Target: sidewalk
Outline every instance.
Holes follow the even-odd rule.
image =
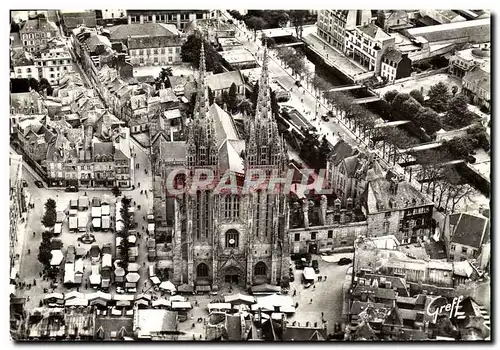
[[[366,73],[368,71],[360,65],[352,61],[339,51],[331,46],[320,38],[314,33],[313,33],[303,38],[303,41],[311,47],[330,65],[336,68],[343,73],[352,78],[357,75]]]

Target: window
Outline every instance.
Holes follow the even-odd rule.
[[[450,249],[453,251],[456,249],[456,245],[454,244],[452,244]]]
[[[172,56],[168,56],[168,61],[170,64],[173,60],[172,61]]]
[[[384,222],[384,230],[385,234],[388,234],[389,232],[389,222]]]
[[[17,69],[17,73],[22,73],[22,71],[19,67],[19,69]]]
[[[254,275],[259,276],[265,276],[267,272],[267,267],[265,263],[263,262],[258,262],[255,266],[254,271]]]
[[[236,230],[232,229],[231,229],[226,232],[226,241],[225,239],[226,244],[226,248],[238,248],[239,244],[239,234]]]
[[[204,278],[208,277],[208,268],[206,264],[202,263],[200,263],[197,267],[197,277],[200,278]]]
[[[153,51],[153,52],[156,56],[158,54],[158,50],[156,47]]]
[[[294,239],[294,241],[298,242],[299,240],[300,242],[300,233],[296,233]]]
[[[463,254],[466,254],[467,252],[467,248],[466,247],[462,247],[462,250],[461,250]]]
[[[141,57],[139,60],[140,65],[141,64],[144,64],[144,58]]]
[[[173,48],[171,47],[168,48],[168,53],[171,54],[173,53]]]
[[[328,234],[327,238],[333,238],[333,230],[328,230]]]
[[[389,218],[391,216],[391,212],[386,212],[385,214],[385,218]]]
[[[317,235],[317,232],[311,232],[311,240],[315,240]]]
[[[454,260],[454,255],[450,255],[450,259],[449,257],[450,260]]]

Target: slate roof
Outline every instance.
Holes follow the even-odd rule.
[[[350,156],[354,155],[355,151],[348,143],[341,139],[341,140],[336,143],[333,148],[330,158],[333,163],[336,164],[343,159]]]
[[[173,29],[159,23],[145,23],[141,24],[137,23],[130,24],[125,24],[111,27],[107,28],[110,32],[110,40],[125,40],[129,38],[129,37],[138,36],[159,37],[164,36],[177,36],[177,34],[172,30]]]
[[[87,27],[96,27],[97,24],[95,11],[91,10],[86,10],[85,11],[65,12],[61,11],[61,16],[64,22],[64,25],[69,29],[77,28],[79,26],[83,24]]]
[[[225,140],[238,140],[239,138],[232,117],[215,103],[209,107],[209,111],[214,119],[215,129],[217,143],[217,147],[220,148]]]
[[[482,67],[475,67],[464,75],[463,80],[470,82],[473,86],[477,86],[478,88],[483,89],[490,93],[491,89],[491,76],[490,72],[488,72]]]
[[[95,53],[97,49],[98,45],[104,45],[105,49],[106,47],[111,48],[111,43],[107,37],[100,35],[91,35],[85,42],[85,43],[88,47],[91,53]]]
[[[403,58],[401,52],[393,48],[389,48],[384,54],[384,57],[389,60],[393,62],[399,63],[402,59]]]
[[[243,85],[244,85],[244,79],[239,69],[235,71],[227,72],[216,74],[210,75],[206,77],[206,83],[210,88],[213,91],[225,89],[229,89],[234,82],[237,87]]]
[[[480,248],[485,238],[488,233],[486,230],[488,228],[488,224],[489,220],[487,218],[466,213],[462,213],[456,225],[451,237],[451,243],[455,243],[468,246],[475,248]]]
[[[384,40],[392,38],[379,27],[372,23],[370,23],[363,26],[358,27],[359,30],[374,39],[377,40],[383,41]]]
[[[157,48],[168,47],[174,47],[181,46],[182,44],[181,38],[177,36],[161,36],[154,37],[145,36],[141,37],[132,37],[128,38],[127,45],[129,49]]]
[[[241,318],[241,316],[237,314],[238,315],[232,315],[226,314],[225,328],[227,333],[227,336],[228,340],[233,341],[241,341],[242,339]]]
[[[57,30],[56,25],[52,22],[47,20],[35,19],[31,19],[27,21],[26,22],[23,27],[20,31],[21,33],[28,32],[37,32],[35,31],[44,32],[56,32]]]

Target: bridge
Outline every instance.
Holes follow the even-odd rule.
[[[364,86],[355,84],[351,84],[349,85],[344,85],[338,86],[327,91],[333,92],[344,91],[345,91],[358,89],[363,87]]]
[[[286,47],[291,47],[304,45],[304,43],[302,42],[294,42],[296,43],[292,43],[276,45],[277,48]]]
[[[375,125],[374,128],[394,127],[395,127],[409,123],[411,122],[407,120],[399,120],[401,121],[386,122],[378,124]]]
[[[376,95],[374,96],[373,96],[362,98],[355,99],[353,102],[353,104],[364,104],[379,101],[381,100],[381,97]]]

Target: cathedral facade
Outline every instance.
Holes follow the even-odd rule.
[[[284,143],[278,132],[277,124],[272,115],[269,86],[268,57],[265,53],[255,116],[245,116],[245,135],[239,134],[230,115],[214,103],[210,107],[205,80],[205,59],[202,45],[196,103],[192,120],[188,127],[186,146],[185,174],[182,179],[183,185],[191,190],[175,197],[175,221],[172,239],[172,281],[177,284],[187,284],[199,290],[207,290],[209,285],[214,291],[226,284],[236,284],[243,287],[266,283],[277,285],[287,285],[289,277],[289,241],[288,237],[289,215],[287,195],[280,188],[267,186],[269,180],[275,177],[286,178],[287,154]],[[213,186],[209,188],[193,188],[196,174],[206,170],[215,176],[215,183],[225,182],[228,177],[236,180],[231,191],[221,191]],[[255,171],[265,175],[266,181],[260,188],[249,189],[244,186],[254,179]]]

